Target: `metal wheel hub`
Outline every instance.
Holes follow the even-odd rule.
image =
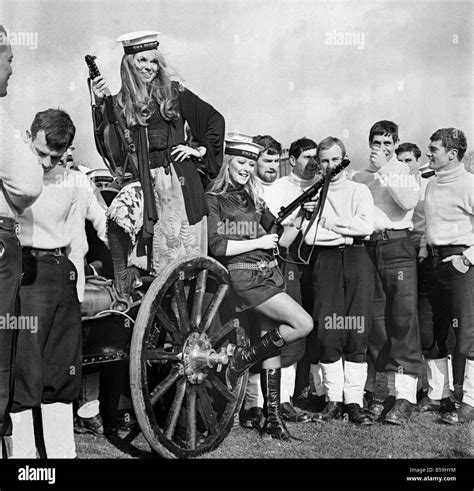
[[[183,362],[184,372],[188,379],[193,384],[200,384],[206,379],[207,374],[204,370],[207,368],[212,368],[217,366],[217,371],[221,371],[222,365],[227,365],[228,361],[227,351],[225,347],[221,348],[219,354],[214,350],[206,333],[193,332],[188,337],[185,342],[183,349]]]

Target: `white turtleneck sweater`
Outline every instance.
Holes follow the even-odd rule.
[[[261,182],[263,186],[263,197],[271,213],[276,216],[280,210],[280,208],[288,205],[297,198],[313,184],[317,180],[317,176],[309,180],[301,179],[292,172],[290,174],[278,179],[273,183],[266,183],[262,181]],[[287,218],[282,223],[284,228],[294,221],[300,209],[297,209]]]
[[[372,194],[375,207],[375,215],[374,230],[379,231],[390,229],[400,230],[405,229],[413,230],[413,211],[420,198],[420,187],[416,176],[417,172],[407,164],[399,161],[394,156],[384,166],[377,170],[370,166],[354,173],[351,177],[354,182],[365,184]]]
[[[76,171],[69,170],[59,165],[43,175],[43,190],[36,202],[19,217],[20,230],[19,239],[22,246],[44,249],[66,248],[68,258],[72,261],[78,272],[77,290],[79,300],[82,301],[84,292],[84,257],[87,251],[87,243],[84,230],[85,224],[85,218],[91,220],[101,239],[106,243],[106,207],[102,200],[98,201],[92,182],[87,177]]]
[[[449,170],[441,170],[436,172],[436,176],[430,180],[426,189],[425,202],[426,232],[422,242],[422,249],[419,256],[427,256],[425,243],[431,246],[458,245],[471,246],[463,253],[474,265],[474,175],[466,171],[461,162],[456,168]]]
[[[374,231],[374,202],[370,191],[366,185],[348,180],[346,172],[342,172],[337,178],[330,183],[321,219],[316,232],[316,220],[305,237],[305,242],[310,245],[327,246],[335,246],[345,244],[352,244],[354,237],[364,239]],[[309,221],[303,221],[303,231],[308,225]]]

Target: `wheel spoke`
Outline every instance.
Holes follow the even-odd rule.
[[[197,329],[201,322],[202,314],[202,308],[204,297],[206,291],[207,279],[208,270],[204,269],[198,274],[196,282],[194,299],[191,318],[191,325],[193,329]]]
[[[207,428],[211,434],[215,435],[219,435],[219,427],[215,413],[212,407],[212,404],[208,394],[205,388],[202,385],[197,387],[197,390],[199,398],[199,404],[201,405],[201,409],[200,413]]]
[[[183,378],[177,383],[176,392],[170,408],[165,426],[165,436],[170,440],[172,439],[175,432],[176,426],[178,419],[182,406],[186,391],[186,380],[187,379]]]
[[[220,327],[214,332],[210,338],[211,345],[215,348],[219,346],[222,342],[238,325],[238,319],[230,319],[227,323]]]
[[[188,333],[190,332],[190,322],[187,301],[185,292],[184,287],[184,282],[179,279],[174,283],[175,296],[177,304],[177,308],[180,322],[181,332]]]
[[[215,372],[210,370],[208,373],[208,380],[221,395],[230,402],[234,402],[236,399],[236,397],[228,388],[217,376]]]
[[[162,348],[148,348],[147,353],[147,361],[151,362],[170,361],[178,362],[181,361],[182,356],[181,352],[169,352]]]
[[[157,310],[156,315],[160,323],[170,334],[174,342],[178,344],[182,344],[183,340],[182,335],[172,322],[168,315],[160,305]]]
[[[214,318],[226,295],[229,287],[227,284],[220,284],[217,291],[213,297],[202,322],[203,332],[206,332],[209,328]]]
[[[158,401],[172,386],[181,376],[178,369],[174,368],[162,382],[160,382],[150,394],[150,402],[152,406],[155,406]]]
[[[196,412],[196,387],[190,384],[190,386],[186,394],[187,427],[186,434],[188,448],[195,450],[197,437],[196,436],[197,427]]]

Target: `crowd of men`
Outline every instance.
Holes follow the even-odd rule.
[[[291,422],[323,424],[345,416],[356,425],[371,425],[377,421],[403,426],[415,411],[441,411],[441,421],[450,425],[474,421],[474,176],[466,171],[462,161],[468,145],[463,131],[446,127],[431,134],[426,154],[433,176],[420,172],[421,151],[415,143],[399,143],[397,123],[383,120],[375,123],[369,130],[369,163],[361,171],[332,173],[347,155],[341,139],[329,136],[318,143],[305,137],[293,142],[289,148],[290,175],[278,178],[282,145],[269,135],[253,138],[263,148],[256,169],[269,210],[276,214],[321,178],[321,174],[331,174],[331,180],[316,199],[304,204],[307,213],[303,221],[295,224],[295,215],[284,221],[282,226],[294,229],[294,242],[277,254],[289,294],[312,314],[315,328],[306,342],[284,347],[281,406],[284,418]],[[28,134],[29,148],[36,158],[22,154],[7,116],[0,106],[2,121],[0,176],[0,312],[2,320],[21,316],[32,321],[31,329],[0,329],[0,452],[4,456],[36,458],[33,412],[40,409],[46,457],[75,458],[73,405],[81,388],[81,306],[84,284],[84,258],[87,248],[83,226],[87,217],[105,244],[105,205],[87,178],[59,163],[74,140],[75,126],[65,111],[50,109],[36,114]],[[244,427],[260,429],[263,414],[257,376],[251,375],[241,419]],[[0,25],[0,97],[6,97],[13,55],[4,30]],[[454,382],[462,387],[462,400],[453,397],[448,336],[452,327],[456,335]],[[380,402],[375,396],[376,373],[385,373],[389,397]],[[78,415],[83,424],[97,415],[97,404],[88,405]],[[423,363],[427,370],[428,392],[420,398]]]

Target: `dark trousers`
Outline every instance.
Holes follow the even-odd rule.
[[[0,328],[0,441],[3,436],[11,434],[11,421],[9,415],[13,392],[13,369],[15,348],[18,330],[7,328],[8,315],[16,316],[18,312],[17,296],[21,278],[21,248],[15,234],[0,229],[0,314],[3,324]]]
[[[308,346],[312,363],[331,363],[335,362],[344,356],[347,361],[361,363],[366,361],[368,339],[371,328],[373,301],[373,267],[364,246],[340,247],[319,247],[315,249],[316,254],[312,277],[314,297],[313,315],[314,329],[308,342]]]
[[[82,367],[81,361],[82,349],[82,330],[80,308],[76,290],[77,272],[72,262],[64,256],[55,256],[49,255],[37,258],[24,252],[23,259],[25,273],[20,290],[20,301],[22,316],[29,316],[37,321],[37,333],[30,330],[19,330],[16,359],[14,403],[11,412],[19,412],[30,408],[39,407],[41,403],[71,403],[78,397],[81,385]]]
[[[450,262],[442,263],[443,257],[434,257],[430,256],[424,262],[431,261],[433,269],[433,279],[428,294],[433,311],[433,346],[429,354],[429,358],[445,358],[448,353],[446,342],[448,337],[450,326],[452,326],[456,335],[456,345],[455,352],[474,361],[474,267],[470,268],[466,273],[458,272]]]
[[[394,239],[370,241],[366,242],[366,248],[374,266],[374,312],[372,329],[369,338],[369,363],[373,363],[377,371],[384,372],[392,371],[421,377],[423,367],[417,311],[418,296],[417,289],[417,257],[416,250],[409,237]]]

